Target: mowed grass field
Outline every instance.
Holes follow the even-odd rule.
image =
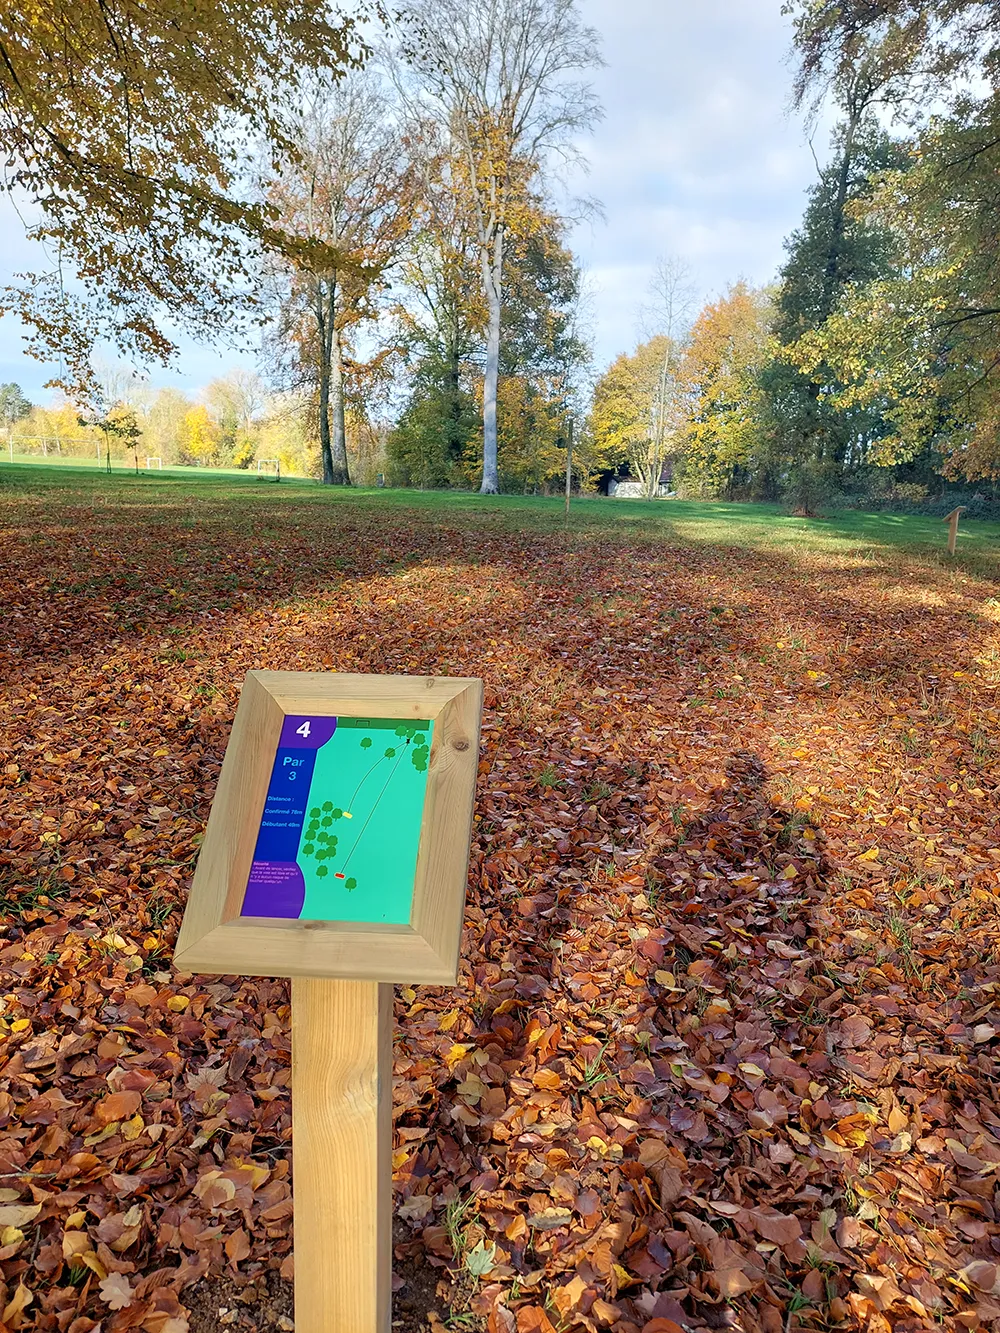
[[[118,459],[110,476],[92,460],[53,458],[0,466],[0,476],[20,491],[39,491],[55,485],[68,499],[73,490],[97,503],[115,501],[132,504],[183,503],[186,498],[223,503],[276,498],[268,488],[278,485],[282,500],[333,505],[347,504],[366,513],[412,511],[415,516],[439,512],[456,522],[510,527],[515,531],[567,529],[563,499],[525,496],[484,497],[474,493],[380,488],[325,488],[314,480],[287,476],[277,484],[273,475],[235,469],[169,468],[135,472]],[[899,550],[931,558],[942,554],[945,566],[955,564],[947,555],[947,524],[938,518],[851,510],[826,513],[820,518],[795,518],[777,505],[686,501],[615,501],[601,496],[573,497],[568,528],[585,535],[601,531],[627,539],[662,540],[833,554],[861,550]],[[962,520],[959,531],[957,568],[1000,576],[1000,521]]]
[[[293,1215],[288,993],[284,981],[177,974],[170,956],[243,677],[252,668],[482,676],[487,693],[460,987],[396,988],[394,1162],[398,1328],[672,1333],[675,1326],[781,1331],[862,1326],[972,1328],[994,1308],[989,1291],[1000,1231],[990,1199],[1000,1150],[1000,963],[998,921],[1000,718],[1000,524],[964,523],[954,560],[941,521],[853,513],[802,521],[762,506],[574,500],[568,523],[559,500],[386,491],[329,491],[312,483],[0,466],[0,1208],[0,1303],[16,1299],[20,1329],[66,1327],[215,1328],[220,1306],[236,1312],[235,1328],[279,1329],[291,1313]]]
[[[107,472],[105,457],[68,455],[51,453],[47,456],[14,452],[12,458],[7,451],[0,451],[0,465],[16,468],[44,469],[55,468],[72,472],[91,473],[97,472],[115,478],[154,475],[171,479],[193,478],[196,482],[211,478],[244,478],[258,476],[256,465],[249,469],[209,467],[199,467],[187,465],[147,466],[147,455],[140,449],[137,468],[131,454],[123,458],[113,457],[111,473]],[[273,472],[263,471],[260,475],[273,478]]]

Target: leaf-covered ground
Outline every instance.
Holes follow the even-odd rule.
[[[0,1329],[29,1330],[289,1328],[292,1235],[288,993],[284,982],[174,973],[170,954],[243,675],[250,667],[482,675],[487,704],[461,987],[397,989],[396,1106],[397,1313],[405,1326],[515,1333],[676,1333],[678,1328],[911,1330],[1000,1326],[1000,963],[997,910],[1000,605],[985,572],[864,542],[746,548],[648,522],[636,531],[521,520],[518,506],[337,502],[269,488],[189,489],[91,479],[0,487]]]

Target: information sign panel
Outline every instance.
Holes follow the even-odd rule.
[[[392,981],[450,984],[457,980],[483,692],[479,680],[253,671],[244,685],[174,956],[180,970],[291,977],[293,1189],[295,1221],[295,1324],[300,1333],[391,1333],[392,1147]]]
[[[284,719],[272,770],[241,913],[245,917],[282,917],[305,920],[409,923],[434,726],[430,719],[357,718],[292,715]]]
[[[253,672],[245,683],[177,948],[176,964],[193,970],[401,981],[454,981],[464,902],[481,705],[481,682],[465,679]]]

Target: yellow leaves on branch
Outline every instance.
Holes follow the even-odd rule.
[[[288,152],[295,89],[309,71],[343,72],[364,48],[350,20],[334,23],[321,0],[234,0],[224,5],[192,4],[187,0],[52,1],[0,11],[0,130],[13,165],[7,183],[46,208],[34,234],[51,242],[75,269],[84,295],[68,297],[57,275],[33,276],[0,294],[0,308],[16,310],[34,331],[31,348],[45,360],[55,351],[67,358],[67,380],[78,386],[94,384],[88,354],[101,334],[144,359],[167,360],[175,349],[174,338],[161,327],[163,312],[194,327],[220,327],[243,307],[260,251],[295,249],[297,240],[280,229],[270,211],[244,198],[234,186],[253,167],[261,142],[272,159]]]

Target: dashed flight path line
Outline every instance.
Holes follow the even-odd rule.
[[[335,873],[335,878],[343,878],[351,859],[389,784],[396,772],[406,752],[405,747],[400,747],[400,751],[395,763],[384,784],[356,838],[354,843],[344,862],[344,873]],[[405,743],[409,745],[409,740]]]
[[[369,778],[381,764],[385,763],[386,757],[384,753],[371,767],[362,778],[357,785],[354,792],[347,805],[347,810],[352,810],[355,802],[360,791]]]

